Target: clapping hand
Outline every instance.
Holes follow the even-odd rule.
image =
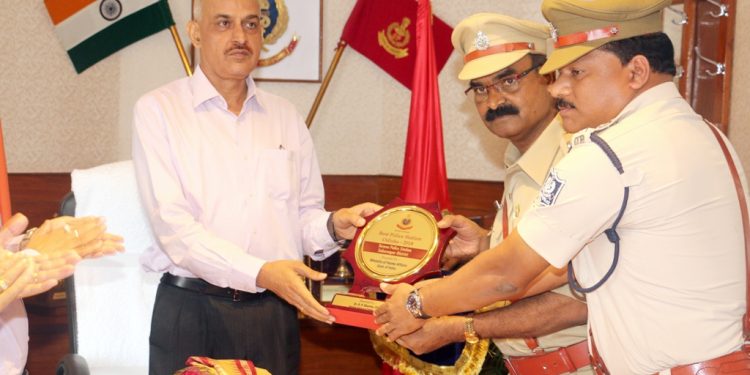
[[[13,253],[6,250],[0,250],[0,311],[15,299],[28,297],[45,292],[57,285],[59,280],[69,276],[73,273],[74,267],[81,259],[74,250],[59,251],[49,255],[39,254],[31,250],[24,251],[20,253]]]
[[[71,249],[76,251],[81,258],[90,258],[112,254],[123,250],[122,237],[106,233],[106,226],[102,218],[94,217],[74,217],[64,216],[45,221],[31,236],[25,247],[33,249],[45,254]]]
[[[26,216],[20,213],[15,213],[9,220],[3,224],[2,228],[0,228],[0,244],[3,248],[7,248],[9,243],[13,238],[18,236],[22,234],[28,225],[28,220]]]
[[[1,249],[2,254],[0,258],[0,287],[0,311],[6,308],[13,301],[20,298],[26,287],[32,283],[36,265],[29,257],[15,256],[11,253]]]

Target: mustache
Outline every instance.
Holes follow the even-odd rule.
[[[563,99],[559,98],[557,98],[555,102],[555,106],[559,109],[575,109],[576,107],[574,104]]]
[[[494,109],[489,109],[485,115],[485,119],[487,122],[491,122],[498,118],[508,115],[517,115],[520,113],[519,109],[515,106],[511,104],[506,104]]]
[[[225,52],[227,53],[231,53],[235,51],[244,51],[250,53],[252,53],[251,52],[247,45],[239,43],[235,43]]]

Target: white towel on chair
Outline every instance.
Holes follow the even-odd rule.
[[[140,202],[140,199],[135,178],[134,166],[131,160],[127,160],[103,165],[83,170],[75,170],[71,173],[72,187],[76,201],[76,216],[86,216],[90,215],[106,217],[108,230],[113,233],[128,233],[126,244],[130,253],[137,252],[139,256],[142,251],[154,244],[154,239],[149,222]]]
[[[122,235],[125,240],[125,253],[92,260],[86,260],[78,265],[75,274],[78,352],[86,359],[94,374],[111,373],[103,368],[136,366],[143,369],[143,374],[147,373],[148,357],[148,338],[151,316],[159,275],[143,271],[138,260],[141,253],[154,244],[154,237],[139,199],[133,164],[128,160],[72,172],[72,188],[76,201],[76,216],[101,216],[106,217],[108,232]]]

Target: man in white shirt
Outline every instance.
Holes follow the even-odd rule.
[[[379,332],[395,338],[420,326],[419,315],[441,315],[471,309],[493,300],[522,293],[547,266],[572,268],[570,283],[587,293],[591,353],[595,356],[598,373],[627,374],[651,374],[746,373],[750,367],[750,356],[743,351],[742,317],[746,310],[745,244],[739,198],[728,161],[738,167],[738,184],[746,182],[733,149],[724,136],[717,136],[679,94],[672,81],[675,71],[671,41],[662,31],[661,10],[672,2],[668,0],[629,1],[625,0],[543,0],[542,11],[554,28],[555,49],[540,72],[558,71],[550,92],[557,100],[565,131],[575,132],[572,151],[553,168],[534,206],[522,219],[515,231],[499,246],[481,254],[450,277],[416,291],[408,286],[383,286],[395,295],[378,312]],[[727,157],[719,143],[726,143]]]
[[[379,207],[366,204],[330,213],[323,209],[323,184],[309,131],[290,102],[259,89],[249,75],[258,63],[263,33],[258,0],[204,0],[195,2],[195,20],[187,24],[191,41],[200,53],[200,65],[192,77],[177,80],[143,96],[135,105],[133,156],[140,193],[159,245],[143,254],[142,263],[149,270],[164,273],[155,301],[150,338],[150,373],[171,374],[184,366],[184,361],[192,355],[249,360],[277,375],[298,373],[300,344],[297,311],[328,324],[334,319],[307,290],[302,278],[321,280],[326,276],[308,268],[300,261],[305,254],[318,261],[339,250],[338,241],[353,236],[357,226],[364,225],[364,217]]]

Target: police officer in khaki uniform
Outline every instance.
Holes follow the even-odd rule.
[[[520,293],[531,285],[544,290],[555,284],[539,276],[548,266],[563,267],[572,260],[571,284],[587,293],[591,351],[612,374],[746,374],[750,368],[750,356],[743,352],[742,316],[745,311],[746,280],[742,212],[728,163],[732,161],[739,170],[737,181],[746,186],[743,172],[732,147],[724,136],[715,137],[711,129],[680,96],[672,82],[675,71],[671,41],[661,32],[661,11],[671,0],[543,0],[542,11],[552,25],[555,48],[540,73],[557,71],[557,81],[548,87],[558,103],[565,130],[574,133],[572,150],[553,168],[532,208],[524,215],[516,229],[499,246],[482,253],[451,276],[417,290],[407,285],[382,286],[394,296],[376,312],[380,333],[395,339],[423,325],[421,317],[443,315],[476,308],[492,301]],[[726,158],[719,140],[727,146]]]
[[[452,241],[451,247],[461,246],[465,249],[447,249],[451,253],[475,254],[500,243],[532,203],[551,167],[563,157],[565,148],[560,147],[564,132],[554,101],[546,89],[552,77],[539,75],[537,70],[546,61],[546,41],[550,31],[545,25],[492,13],[480,13],[467,18],[457,25],[452,36],[453,45],[464,57],[464,66],[458,78],[469,82],[467,97],[473,101],[484,123],[494,135],[511,140],[505,154],[506,179],[503,200],[490,233],[466,218],[458,215],[448,219],[461,240]],[[586,307],[584,302],[573,296],[567,284],[550,292],[526,299],[507,307],[466,317],[454,316],[429,320],[422,329],[398,341],[418,353],[430,351],[454,341],[471,341],[474,337],[492,338],[505,357],[507,366],[512,374],[534,374],[542,372],[548,374],[590,374],[586,327]]]

